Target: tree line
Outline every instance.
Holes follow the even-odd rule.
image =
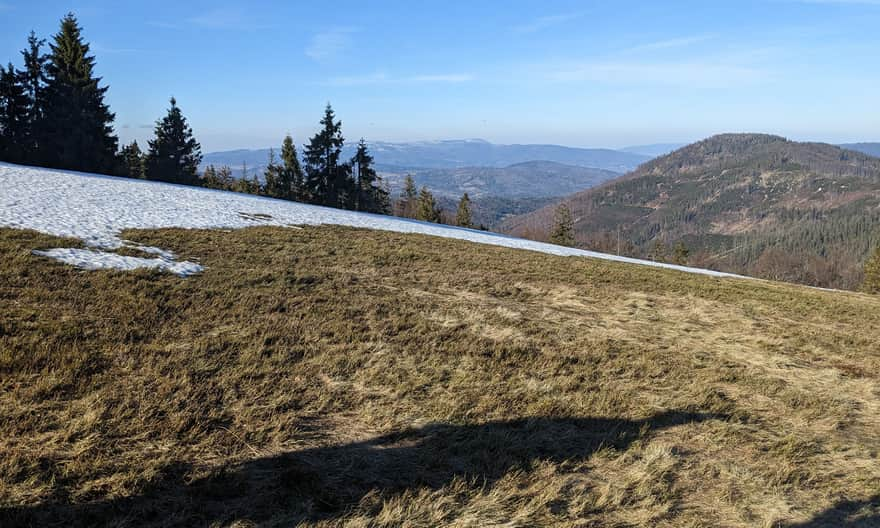
[[[430,222],[444,222],[472,228],[470,198],[464,194],[453,222],[449,220],[426,187],[417,192],[410,176],[399,199],[393,205],[389,191],[373,166],[373,158],[362,138],[352,159],[341,159],[344,142],[341,125],[329,103],[320,122],[320,130],[304,145],[302,161],[290,134],[283,139],[278,159],[272,150],[262,178],[249,179],[246,167],[242,178],[236,179],[229,168],[209,166],[200,176],[201,148],[175,99],[171,98],[166,115],[157,121],[146,152],[134,141],[118,150],[119,141],[112,128],[115,117],[104,100],[108,89],[94,73],[95,61],[75,16],[71,12],[61,20],[60,28],[44,53],[46,42],[31,31],[22,54],[23,67],[19,70],[11,62],[0,70],[0,160],[36,166],[106,174],[249,193],[333,207],[384,214],[395,214]]]

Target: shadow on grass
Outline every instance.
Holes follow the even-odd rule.
[[[782,525],[786,528],[871,528],[880,527],[880,493],[866,500],[843,501],[836,504],[831,508],[820,513],[808,521],[801,523]]]
[[[530,471],[535,463],[547,460],[558,464],[579,463],[604,446],[624,450],[633,442],[653,431],[682,424],[726,417],[714,414],[668,411],[643,420],[539,417],[474,425],[431,425],[345,445],[308,449],[248,461],[194,480],[187,477],[192,468],[185,463],[167,467],[163,476],[147,486],[140,495],[82,504],[59,502],[0,509],[0,526],[46,526],[143,525],[184,526],[227,524],[237,521],[294,523],[303,521],[339,518],[369,494],[386,497],[412,490],[441,488],[457,477],[488,488],[511,470]]]

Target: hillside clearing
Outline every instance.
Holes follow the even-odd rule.
[[[168,249],[136,244],[119,237],[123,229],[177,227],[190,228],[240,228],[260,225],[283,226],[316,225],[341,225],[407,233],[416,233],[568,256],[581,256],[630,262],[649,266],[664,267],[717,276],[729,275],[713,271],[631,259],[515,238],[498,234],[381,215],[370,214],[236,193],[148,181],[29,167],[0,163],[0,227],[32,229],[53,235],[80,239],[93,248],[89,253],[77,248],[47,248],[43,254],[86,269],[134,269],[140,267],[161,268],[184,276],[202,270],[197,262],[179,261]],[[134,257],[108,250],[132,249],[140,254]],[[151,258],[144,263],[143,252]]]
[[[149,270],[86,272],[34,255],[33,251],[81,244],[26,230],[0,229],[0,497],[0,526],[82,525],[450,526],[871,526],[880,522],[880,383],[880,298],[763,282],[724,279],[594,259],[576,259],[420,235],[326,226],[300,229],[260,227],[232,231],[171,229],[126,231],[121,236],[139,246],[163,248],[204,265],[204,272],[186,279]]]

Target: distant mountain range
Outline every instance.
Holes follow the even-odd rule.
[[[390,172],[397,172],[415,169],[448,169],[468,167],[493,167],[500,168],[525,162],[546,161],[567,165],[600,169],[622,173],[632,170],[652,157],[651,155],[608,149],[567,147],[555,145],[500,145],[477,139],[402,143],[382,142],[370,142],[369,146],[378,168]],[[270,149],[253,150],[238,150],[208,153],[204,156],[203,165],[227,165],[238,172],[244,162],[250,169],[260,169],[265,166]],[[354,145],[346,147],[343,153],[346,158],[353,154]]]
[[[841,144],[840,147],[870,155],[876,157],[880,157],[880,143],[876,142],[862,142],[858,143]]]
[[[681,242],[689,249],[691,264],[770,278],[833,287],[851,288],[859,283],[861,266],[868,253],[880,243],[880,159],[828,144],[794,142],[775,136],[756,134],[725,134],[706,139],[644,164],[637,170],[593,188],[564,198],[575,218],[575,230],[580,245],[613,252],[620,248],[631,255],[669,258],[670,248]],[[552,225],[555,203],[528,214],[507,219],[500,228],[512,234],[543,238]]]
[[[382,176],[395,191],[401,188],[406,174],[411,174],[419,187],[425,185],[436,194],[457,197],[466,192],[473,198],[489,196],[509,198],[537,198],[558,197],[589,188],[619,176],[620,173],[607,170],[569,165],[547,161],[530,161],[503,167],[473,167],[430,169],[399,170],[395,172],[383,171]]]

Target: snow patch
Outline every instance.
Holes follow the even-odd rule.
[[[184,277],[203,271],[203,267],[196,263],[185,261],[177,262],[167,260],[163,258],[146,258],[120,255],[115,253],[97,250],[70,248],[55,248],[47,250],[34,250],[34,254],[51,258],[82,269],[91,270],[107,269],[126,270],[132,270],[140,268],[152,268],[171,273]]]
[[[510,237],[505,235],[387,216],[341,210],[243,194],[154,182],[0,163],[0,227],[31,229],[56,236],[79,238],[93,250],[59,248],[38,253],[86,269],[133,269],[137,267],[157,268],[182,275],[197,273],[203,267],[191,262],[177,262],[173,254],[162,249],[139,246],[118,238],[122,230],[178,227],[197,229],[221,228],[232,229],[256,225],[293,226],[330,224],[406,233],[416,233],[564,256],[588,257],[677,270],[719,277],[740,277],[732,274],[616,256]],[[128,246],[159,256],[154,259],[124,256],[107,251]]]

